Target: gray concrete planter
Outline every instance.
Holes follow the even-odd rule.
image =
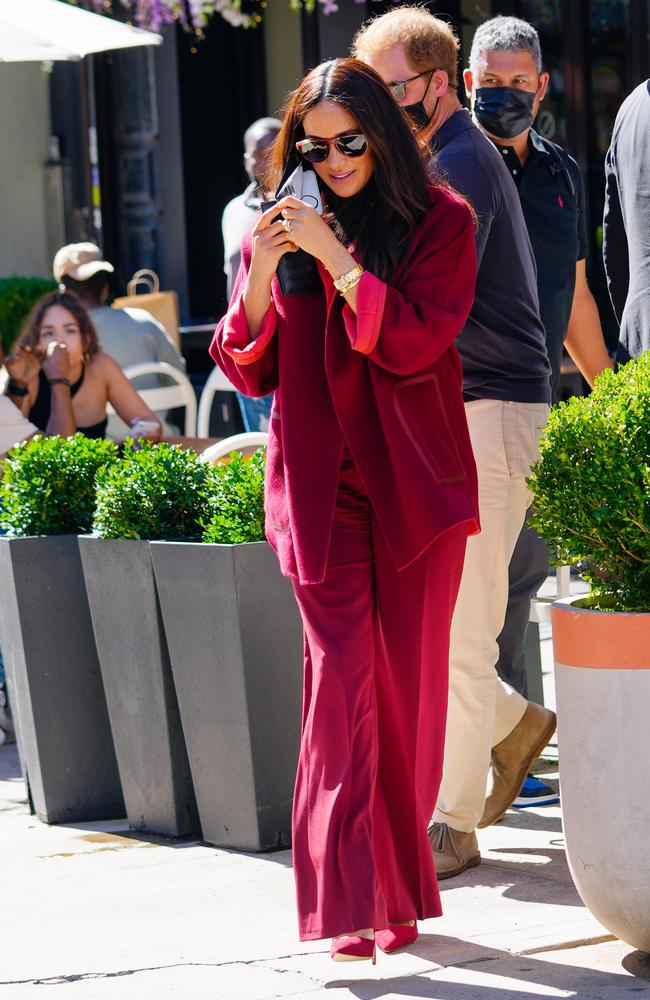
[[[1,642],[16,724],[19,753],[35,814],[47,823],[84,821],[124,816],[124,806],[76,536],[0,538],[0,590]]]
[[[129,824],[133,829],[153,831],[168,836],[181,836],[198,830],[195,799],[151,562],[149,543],[144,541],[104,540],[85,535],[78,540],[88,596]]]
[[[281,576],[276,557],[266,542],[237,545],[206,545],[198,543],[151,542],[151,552],[193,776],[204,839],[218,846],[257,851],[290,845],[291,806],[300,732],[303,645],[301,623],[290,582]]]

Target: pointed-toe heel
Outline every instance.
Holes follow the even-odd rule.
[[[376,964],[376,953],[375,940],[355,935],[343,935],[332,941],[330,949],[330,955],[332,959],[337,962],[371,960],[372,964]]]
[[[403,925],[402,924],[392,925],[385,929],[376,932],[375,939],[377,947],[386,954],[392,954],[404,950],[414,944],[418,937],[418,931],[416,923]]]

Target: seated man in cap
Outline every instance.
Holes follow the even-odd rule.
[[[181,372],[185,372],[185,361],[162,325],[143,309],[133,308],[116,309],[108,307],[105,303],[109,293],[109,276],[114,270],[113,266],[103,258],[100,249],[92,243],[81,243],[63,246],[54,257],[53,272],[55,281],[78,296],[88,311],[99,338],[103,350],[113,358],[122,369],[144,362],[166,362]],[[129,431],[119,418],[114,416],[109,419],[109,434],[113,437],[121,437]],[[137,386],[141,389],[154,387],[162,384],[156,375],[138,380]]]

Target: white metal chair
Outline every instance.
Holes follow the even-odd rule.
[[[214,397],[217,392],[229,392],[236,393],[236,389],[219,369],[215,367],[208,377],[200,397],[198,410],[197,429],[197,435],[200,437],[209,437],[209,430],[210,418]]]
[[[570,596],[570,565],[565,565],[556,567],[556,593],[544,596],[536,595],[531,601],[529,621],[533,622],[550,624],[551,618],[551,606],[553,602],[559,599]]]
[[[524,649],[524,665],[526,674],[527,692],[527,697],[531,700],[544,705],[543,681],[540,642],[540,625],[551,626],[551,606],[554,601],[570,595],[571,586],[570,573],[570,565],[556,567],[556,592],[552,594],[535,595],[530,602],[529,623],[526,635]]]
[[[267,443],[268,433],[256,431],[254,432],[247,432],[230,436],[211,446],[201,453],[200,458],[202,461],[213,463],[222,458],[229,455],[233,451],[240,451],[253,450]]]
[[[150,388],[139,389],[135,386],[138,393],[151,410],[157,413],[177,408],[184,408],[185,414],[184,435],[190,437],[196,436],[197,412],[196,396],[192,384],[186,375],[167,363],[163,362],[146,362],[126,367],[123,372],[130,381],[134,381],[143,376],[153,375],[162,376],[174,383]],[[109,416],[116,412],[109,403],[106,411]]]
[[[198,421],[198,434],[202,437],[209,436],[210,417],[215,393],[220,392],[233,393],[237,402],[245,432],[266,432],[268,428],[271,406],[271,396],[256,398],[248,397],[239,392],[219,369],[214,368],[206,382],[199,402]],[[225,406],[223,416],[224,423],[228,422],[230,416]]]

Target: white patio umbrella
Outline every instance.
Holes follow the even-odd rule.
[[[158,45],[163,41],[161,36],[70,5],[59,0],[0,0],[0,62],[39,62],[79,60],[90,53],[147,45]]]

